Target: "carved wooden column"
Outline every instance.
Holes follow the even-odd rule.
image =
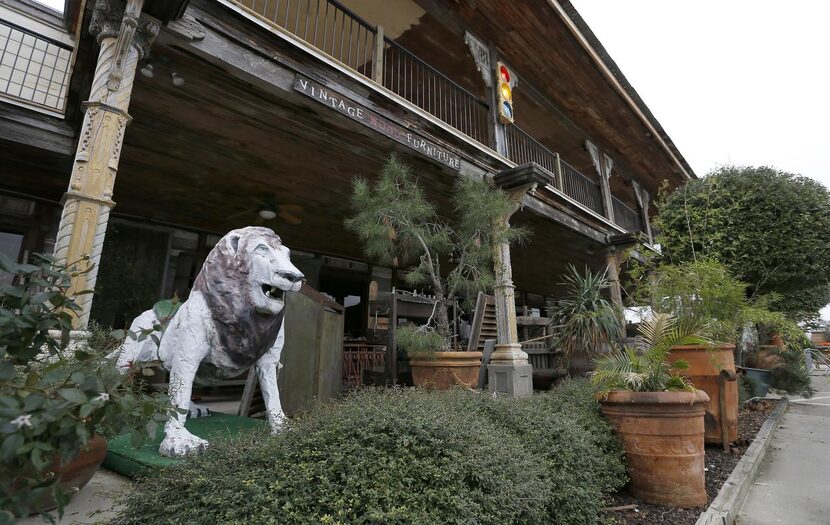
[[[55,260],[61,264],[75,265],[78,270],[89,270],[73,279],[71,291],[94,290],[110,210],[115,206],[112,196],[125,129],[131,119],[127,112],[131,95],[137,62],[144,54],[159,30],[159,21],[141,13],[143,0],[97,0],[90,25],[90,32],[98,38],[100,49],[89,98],[84,104],[85,113],[72,170],[69,187],[63,198],[63,209],[55,247]],[[75,328],[83,328],[88,322],[92,299],[92,294],[78,296],[78,303],[81,308],[75,323]]]
[[[654,243],[654,241],[650,223],[649,211],[650,197],[648,192],[634,179],[632,182],[639,209],[640,209],[641,217],[649,245]]]
[[[515,287],[512,280],[512,271],[509,242],[495,244],[493,251],[495,281],[494,290],[497,330],[497,343],[488,368],[489,392],[509,395],[515,397],[531,396],[533,392],[532,381],[532,367],[518,340],[515,301]],[[509,219],[521,206],[522,200],[528,192],[532,192],[538,184],[551,183],[536,165],[529,164],[501,172],[494,177],[496,184],[509,193],[514,206],[509,213],[499,219],[498,227],[509,228]]]
[[[616,246],[609,246],[606,251],[607,271],[607,275],[610,288],[610,295],[612,304],[621,311],[623,309],[622,292],[619,276],[620,263],[617,254],[617,250]]]
[[[586,148],[591,157],[596,171],[599,177],[604,216],[612,222],[615,222],[613,206],[613,202],[611,198],[610,182],[610,178],[613,166],[613,159],[603,153],[590,140],[585,141]]]

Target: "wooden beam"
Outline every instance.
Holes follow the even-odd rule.
[[[567,228],[589,239],[604,245],[607,244],[607,234],[589,226],[564,212],[542,201],[537,197],[533,195],[526,195],[522,202],[523,206],[535,213]]]
[[[0,139],[33,147],[68,157],[72,156],[75,151],[75,132],[71,125],[62,119],[26,109],[22,107],[6,103],[0,103]]]

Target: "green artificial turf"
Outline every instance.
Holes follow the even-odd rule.
[[[108,454],[102,466],[129,477],[134,477],[147,469],[156,469],[176,464],[182,460],[169,458],[160,455],[158,449],[163,437],[163,426],[159,426],[155,439],[147,442],[140,448],[134,448],[131,443],[131,435],[127,434],[113,438],[108,441]],[[213,412],[210,416],[188,420],[184,426],[196,436],[209,440],[222,435],[236,435],[266,425],[266,421]]]

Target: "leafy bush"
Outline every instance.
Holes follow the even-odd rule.
[[[365,389],[340,402],[321,406],[293,420],[281,435],[252,434],[229,440],[213,442],[208,452],[153,475],[130,497],[115,524],[174,523],[223,523],[476,524],[597,523],[604,491],[618,489],[625,480],[622,451],[585,383],[568,383],[562,389],[519,401],[466,391],[429,392],[418,389]]]
[[[743,313],[750,305],[746,293],[747,286],[732,276],[727,268],[717,261],[704,259],[680,264],[663,264],[652,270],[645,266],[639,266],[631,273],[636,285],[635,298],[639,304],[650,305],[654,312],[669,314],[679,319],[696,320],[704,325],[704,335],[714,341],[731,343],[735,341],[738,328],[743,321]]]
[[[101,355],[96,355],[95,348],[108,348],[107,337],[96,333],[88,345],[72,349],[68,347],[72,316],[77,307],[69,290],[72,274],[42,256],[36,264],[16,264],[0,255],[0,269],[14,275],[14,283],[0,286],[0,442],[0,522],[11,520],[13,515],[25,516],[50,496],[59,504],[59,512],[69,497],[60,490],[57,478],[50,469],[57,463],[65,464],[74,458],[97,430],[112,434],[134,431],[134,442],[138,444],[155,430],[156,423],[165,420],[172,409],[166,396],[151,397],[134,390],[133,375],[123,376],[112,362]],[[60,337],[54,337],[48,330],[56,330]]]
[[[800,395],[806,397],[810,397],[815,393],[815,389],[812,387],[811,380],[806,368],[806,359],[803,349],[790,349],[786,350],[770,349],[773,353],[783,357],[784,365],[770,370],[770,386],[776,389],[783,390],[792,395]]]

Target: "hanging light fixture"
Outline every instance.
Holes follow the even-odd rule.
[[[174,71],[171,74],[173,84],[177,87],[180,87],[185,84],[185,79],[178,74],[178,73]]]
[[[142,76],[152,79],[154,76],[154,67],[152,63],[148,62],[144,67],[140,69],[140,72]]]

